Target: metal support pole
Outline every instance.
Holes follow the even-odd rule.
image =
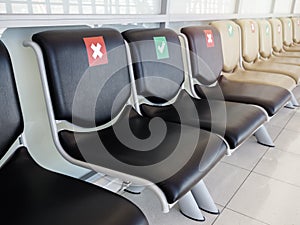
[[[192,189],[192,193],[200,209],[209,213],[215,214],[219,214],[219,211],[212,198],[203,180],[202,180]]]
[[[198,221],[205,221],[205,217],[202,215],[201,211],[198,207],[198,205],[194,198],[190,190],[189,192],[184,195],[180,200],[179,198],[179,204],[180,212],[185,216],[190,219]]]
[[[262,126],[256,131],[254,135],[255,135],[256,138],[258,143],[269,147],[275,147],[275,145],[268,132],[264,125]]]

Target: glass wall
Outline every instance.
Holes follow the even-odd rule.
[[[241,8],[240,6],[241,12],[239,13],[244,14],[268,14],[272,12],[272,0],[241,0]]]
[[[170,13],[173,14],[221,14],[219,13],[225,14],[234,13],[235,9],[236,0],[187,0],[183,1],[175,0],[170,0]]]
[[[294,13],[300,14],[300,0],[296,0],[295,2],[295,6]]]
[[[275,4],[274,13],[291,13],[291,9],[293,0],[276,0]]]
[[[87,24],[92,26],[99,24],[163,23],[168,24],[177,22],[222,19],[230,19],[240,17],[265,17],[276,16],[278,14],[292,14],[291,9],[294,4],[294,0],[0,0],[0,18],[2,27],[19,26],[42,26],[62,24],[73,25]],[[300,0],[295,0],[295,9],[295,13],[300,13]],[[16,15],[19,15],[18,20],[14,20]],[[62,15],[58,17],[51,15]],[[51,20],[47,20],[48,15]]]
[[[159,14],[161,10],[161,0],[0,0],[0,13],[25,14]]]

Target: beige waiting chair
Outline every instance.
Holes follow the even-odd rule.
[[[300,65],[300,58],[298,57],[290,57],[280,56],[280,54],[278,54],[274,55],[273,53],[272,34],[271,36],[272,29],[270,24],[269,21],[265,20],[257,20],[257,21],[259,28],[259,52],[261,59],[268,60],[273,62],[280,63],[296,65]]]
[[[300,17],[292,17],[291,20],[292,18],[293,28],[293,40],[295,45],[299,45],[300,43]]]
[[[240,82],[244,82],[260,84],[265,84],[277,86],[285,88],[291,91],[295,88],[296,82],[291,78],[285,75],[276,74],[263,72],[251,71],[246,71],[241,67],[240,62],[240,30],[238,25],[232,21],[226,20],[228,21],[218,21],[210,23],[219,31],[221,38],[223,55],[224,63],[223,70],[223,74],[227,79]]]
[[[282,17],[284,18],[280,18],[281,24],[282,22],[283,34],[283,49],[288,52],[300,52],[300,47],[299,45],[295,45],[293,39],[293,23],[291,19],[292,18]]]
[[[296,65],[287,64],[279,63],[267,59],[263,60],[259,57],[259,31],[257,22],[254,20],[239,20],[236,22],[240,25],[242,41],[242,53],[243,65],[246,70],[257,71],[270,72],[276,74],[283,74],[292,78],[295,80],[296,84],[299,84],[300,80],[300,66]],[[276,77],[276,75],[273,76]]]
[[[289,57],[300,57],[300,52],[289,52],[285,51],[283,41],[283,28],[282,24],[280,20],[276,18],[271,18],[273,19],[269,19],[270,24],[272,29],[272,42],[273,54],[278,56]]]

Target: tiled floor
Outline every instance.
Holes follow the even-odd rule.
[[[217,216],[205,213],[206,221],[201,223],[190,220],[181,215],[176,205],[168,214],[163,214],[160,209],[160,204],[153,193],[147,189],[140,195],[134,195],[126,193],[124,195],[138,205],[146,215],[151,225],[213,225],[300,225],[300,108],[293,110],[283,108],[279,114],[270,121],[267,127],[273,139],[275,140],[276,148],[268,148],[257,144],[254,137],[250,138],[246,143],[231,156],[223,159],[205,178],[206,184],[219,208],[221,214]],[[297,94],[300,103],[300,90],[298,87]]]

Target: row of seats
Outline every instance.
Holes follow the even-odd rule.
[[[202,179],[226,153],[229,154],[236,149],[253,133],[261,144],[273,145],[263,125],[291,100],[291,89],[268,83],[239,82],[230,80],[233,75],[223,76],[222,71],[236,73],[239,60],[233,58],[240,55],[234,49],[240,41],[238,25],[230,21],[214,22],[212,26],[183,28],[184,37],[169,29],[135,29],[126,31],[121,34],[116,30],[108,28],[57,30],[47,31],[35,34],[30,42],[24,43],[35,50],[39,64],[53,138],[59,152],[70,162],[118,178],[133,186],[144,186],[153,190],[160,199],[165,212],[178,201],[182,214],[197,220],[205,219],[198,208],[215,213],[219,213],[203,184]],[[8,106],[1,109],[1,124],[0,155],[5,162],[0,171],[0,178],[3,183],[5,210],[3,220],[8,224],[66,224],[147,224],[147,220],[141,211],[122,197],[98,187],[42,169],[31,158],[22,139],[23,121],[9,56],[5,46],[1,44],[0,58],[1,74],[1,103]],[[235,40],[230,54],[226,44]],[[11,216],[17,206],[20,212],[18,217]],[[290,76],[264,73],[273,76],[291,79]],[[182,48],[185,39],[187,49]],[[10,177],[18,177],[17,181]],[[238,71],[245,72],[241,67]]]

